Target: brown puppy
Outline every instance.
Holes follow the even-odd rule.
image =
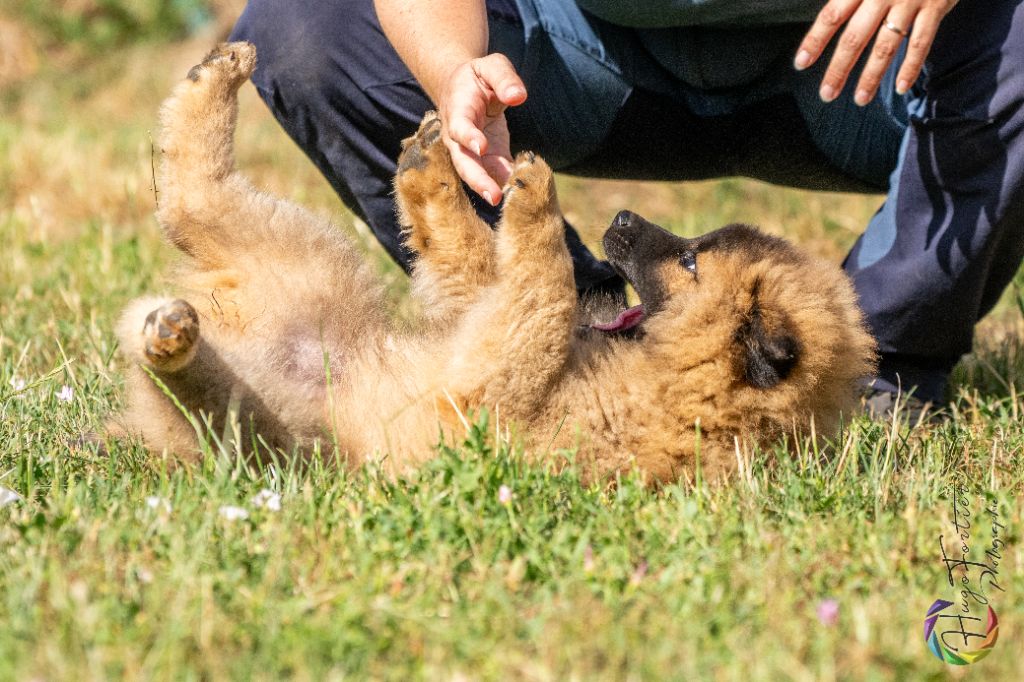
[[[422,301],[426,319],[414,330],[395,329],[384,313],[380,288],[337,229],[299,207],[256,191],[235,171],[232,150],[237,90],[256,66],[253,46],[238,43],[221,46],[190,72],[162,109],[159,219],[171,242],[189,256],[178,279],[187,300],[146,298],[129,305],[119,329],[122,345],[132,362],[129,406],[121,421],[125,430],[140,435],[150,449],[192,458],[198,453],[196,429],[149,375],[154,374],[192,416],[201,415],[249,451],[258,436],[271,448],[308,453],[318,439],[337,446],[353,465],[384,454],[394,472],[430,457],[439,432],[459,432],[466,413],[487,407],[515,429],[534,456],[572,446],[589,475],[604,477],[635,465],[660,481],[693,474],[698,451],[705,475],[715,477],[734,468],[737,443],[763,444],[793,431],[829,433],[853,404],[856,380],[872,370],[873,342],[864,330],[851,287],[841,271],[747,226],[730,226],[691,241],[677,237],[627,212],[618,214],[604,240],[610,261],[634,285],[643,303],[602,324],[582,325],[551,171],[541,159],[521,153],[508,185],[502,222],[494,232],[475,215],[439,138],[440,122],[429,113],[416,135],[405,142],[395,188],[409,243],[418,253],[412,291]]]

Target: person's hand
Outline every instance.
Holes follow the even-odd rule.
[[[501,187],[507,180],[511,171],[510,137],[504,112],[507,107],[522,104],[527,98],[526,88],[510,62],[503,54],[495,53],[484,57],[470,60],[455,68],[446,79],[437,102],[443,126],[443,139],[449,151],[456,171],[469,187],[492,205],[496,205],[501,199]]]
[[[958,0],[829,0],[804,38],[795,58],[796,69],[804,69],[815,63],[841,26],[845,26],[821,85],[820,96],[826,103],[834,100],[842,90],[853,66],[873,37],[874,44],[855,91],[854,101],[861,107],[873,100],[883,76],[904,39],[910,39],[906,56],[897,76],[896,90],[900,95],[909,90],[918,77],[931,47],[941,21],[956,4]]]

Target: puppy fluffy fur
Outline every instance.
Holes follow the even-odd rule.
[[[149,374],[159,379],[192,415],[206,415],[216,430],[241,434],[243,448],[258,434],[271,448],[308,453],[317,440],[337,443],[352,465],[386,454],[385,465],[396,473],[431,456],[440,432],[459,433],[462,413],[485,408],[497,411],[538,458],[558,448],[578,448],[577,460],[591,477],[605,477],[635,465],[658,481],[692,474],[698,449],[704,474],[715,478],[734,468],[736,443],[765,444],[785,433],[832,430],[853,405],[855,381],[871,372],[874,345],[864,329],[851,286],[837,267],[823,263],[751,228],[733,226],[691,241],[675,237],[631,214],[620,214],[604,240],[611,260],[636,287],[647,309],[643,324],[623,334],[603,333],[582,323],[550,168],[530,153],[517,157],[498,230],[492,230],[475,215],[439,139],[440,122],[431,114],[405,145],[394,189],[410,246],[418,252],[412,291],[422,302],[426,318],[413,329],[397,329],[385,315],[381,288],[337,229],[300,207],[257,191],[234,168],[232,145],[239,89],[256,64],[251,44],[220,45],[179,84],[162,108],[159,221],[171,242],[188,256],[177,278],[182,298],[145,298],[128,305],[118,329],[129,364],[129,404],[118,429],[140,435],[150,450],[192,459],[199,454],[195,429]]]

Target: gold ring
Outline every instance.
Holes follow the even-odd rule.
[[[898,34],[904,38],[907,38],[909,35],[908,31],[902,29],[887,19],[883,24],[884,28],[885,28]]]

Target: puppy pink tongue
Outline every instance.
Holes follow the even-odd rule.
[[[618,332],[628,330],[640,324],[644,317],[644,310],[642,304],[624,310],[612,321],[608,323],[598,323],[592,324],[592,328],[607,332]]]

